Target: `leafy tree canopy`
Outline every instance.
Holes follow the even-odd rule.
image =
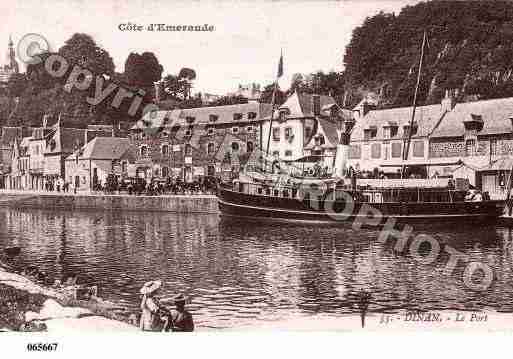
[[[458,90],[462,100],[469,99],[513,96],[513,3],[505,1],[432,1],[404,7],[398,15],[383,13],[367,18],[362,25],[354,29],[351,41],[347,46],[344,58],[346,86],[355,96],[351,96],[353,103],[358,101],[367,90],[378,94],[382,105],[411,105],[412,96],[418,69],[418,65],[423,33],[425,30],[428,38],[419,91],[419,103],[437,103],[446,90]]]
[[[64,45],[57,51],[70,63],[71,67],[78,65],[87,68],[97,74],[104,74],[111,76],[114,72],[115,67],[112,58],[106,50],[98,46],[90,35],[82,33],[75,33],[71,38],[66,41]]]
[[[145,88],[152,87],[154,83],[159,81],[162,75],[163,67],[159,62],[153,52],[145,52],[141,54],[135,53],[130,53],[125,63],[125,81],[131,86],[133,86]]]

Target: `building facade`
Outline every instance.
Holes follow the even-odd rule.
[[[403,153],[409,129],[413,108],[409,107],[380,110],[372,110],[364,111],[357,121],[351,135],[349,164],[360,171],[379,172],[392,177],[399,176],[402,165],[406,165],[410,173],[432,178],[439,177],[466,178],[471,185],[489,193],[492,198],[504,198],[513,162],[513,98],[505,98],[461,103],[457,103],[448,91],[440,105],[419,106],[416,110],[407,160],[403,160]]]
[[[110,174],[116,175],[120,177],[126,176],[128,169],[128,164],[135,162],[135,157],[130,150],[130,142],[128,138],[108,137],[96,137],[65,159],[65,166],[66,180],[75,191],[94,190],[99,185],[104,186]]]
[[[137,156],[133,175],[145,178],[164,178],[171,177],[180,178],[185,181],[191,181],[201,176],[222,176],[229,172],[238,171],[251,152],[259,146],[261,139],[261,126],[262,118],[270,114],[270,105],[251,102],[246,104],[231,105],[156,112],[147,115],[133,127],[129,138]]]
[[[429,153],[432,160],[440,159],[459,163],[441,168],[431,167],[431,175],[457,173],[464,168],[471,183],[485,191],[489,192],[492,198],[500,198],[505,196],[507,183],[511,172],[511,163],[513,159],[513,98],[496,99],[456,104],[452,111],[447,114],[431,135]]]
[[[316,156],[320,161],[321,165],[331,169],[341,133],[344,129],[347,121],[352,119],[352,115],[338,106],[332,97],[319,95],[303,94],[295,92],[273,114],[272,127],[270,131],[270,118],[268,117],[262,127],[262,149],[271,155],[278,160],[289,162],[295,162],[307,156]]]

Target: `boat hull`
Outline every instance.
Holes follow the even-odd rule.
[[[339,208],[331,201],[303,201],[291,198],[281,198],[241,193],[226,189],[220,188],[218,192],[220,213],[224,216],[241,218],[262,221],[294,221],[306,223],[324,223],[333,225],[355,223],[364,226],[384,226],[390,218],[399,223],[448,225],[456,223],[489,224],[495,223],[503,211],[503,201],[457,202],[400,203],[396,202],[380,203],[355,202],[347,207]]]

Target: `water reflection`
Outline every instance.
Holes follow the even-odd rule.
[[[464,287],[461,278],[463,267],[457,269],[451,277],[443,273],[448,257],[442,257],[433,265],[419,265],[409,253],[395,253],[390,245],[383,245],[377,241],[378,232],[371,230],[355,231],[349,228],[254,224],[245,222],[219,221],[218,217],[209,215],[181,216],[170,214],[147,213],[76,212],[4,209],[0,210],[0,245],[22,246],[21,264],[37,264],[51,280],[77,274],[84,283],[99,285],[102,296],[136,310],[138,306],[138,290],[145,281],[157,278],[164,280],[164,302],[178,292],[187,292],[192,298],[191,310],[199,327],[223,328],[249,325],[259,320],[273,320],[304,313],[328,313],[332,315],[360,312],[358,293],[363,290],[371,294],[368,311],[394,311],[400,309],[495,309],[501,311],[513,311],[512,269],[513,235],[510,229],[495,227],[462,227],[457,234],[447,230],[430,233],[426,228],[415,233],[429,233],[441,242],[469,255],[471,261],[484,261],[495,269],[496,281],[486,292],[474,292]]]

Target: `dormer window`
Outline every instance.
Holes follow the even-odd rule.
[[[367,126],[364,130],[364,140],[368,141],[369,140],[375,138],[377,135],[377,127],[375,126]]]
[[[195,122],[195,117],[189,116],[186,117],[186,122],[189,124],[191,124]]]
[[[243,117],[242,113],[234,113],[233,116],[233,121],[241,121]]]
[[[209,117],[209,121],[212,122],[216,122],[218,120],[219,116],[214,114],[210,114]]]
[[[249,133],[253,132],[253,127],[251,126],[247,126],[246,131]]]
[[[214,133],[214,128],[210,127],[207,129],[207,134],[209,135],[213,135]]]
[[[248,120],[252,120],[256,119],[257,115],[257,113],[255,112],[248,112],[247,116],[248,118]]]
[[[337,118],[338,116],[339,110],[337,106],[335,105],[333,105],[330,110],[330,116],[333,118]]]
[[[469,118],[464,119],[463,123],[466,131],[481,131],[483,127],[484,123],[484,122],[481,115],[474,114],[470,114]]]
[[[290,115],[290,110],[287,108],[280,108],[279,111],[278,117],[279,121],[285,121],[288,115]]]
[[[406,137],[410,136],[410,125],[408,124],[403,126],[404,136]],[[411,131],[411,136],[413,136],[417,134],[418,126],[417,122],[416,124],[415,122]]]
[[[398,131],[398,127],[397,123],[389,121],[388,123],[383,126],[383,135],[385,139],[389,139],[394,137],[397,136]]]
[[[315,145],[317,146],[321,146],[325,144],[325,139],[323,135],[322,134],[315,136]]]
[[[233,134],[237,134],[239,131],[239,127],[232,127],[232,132]]]

